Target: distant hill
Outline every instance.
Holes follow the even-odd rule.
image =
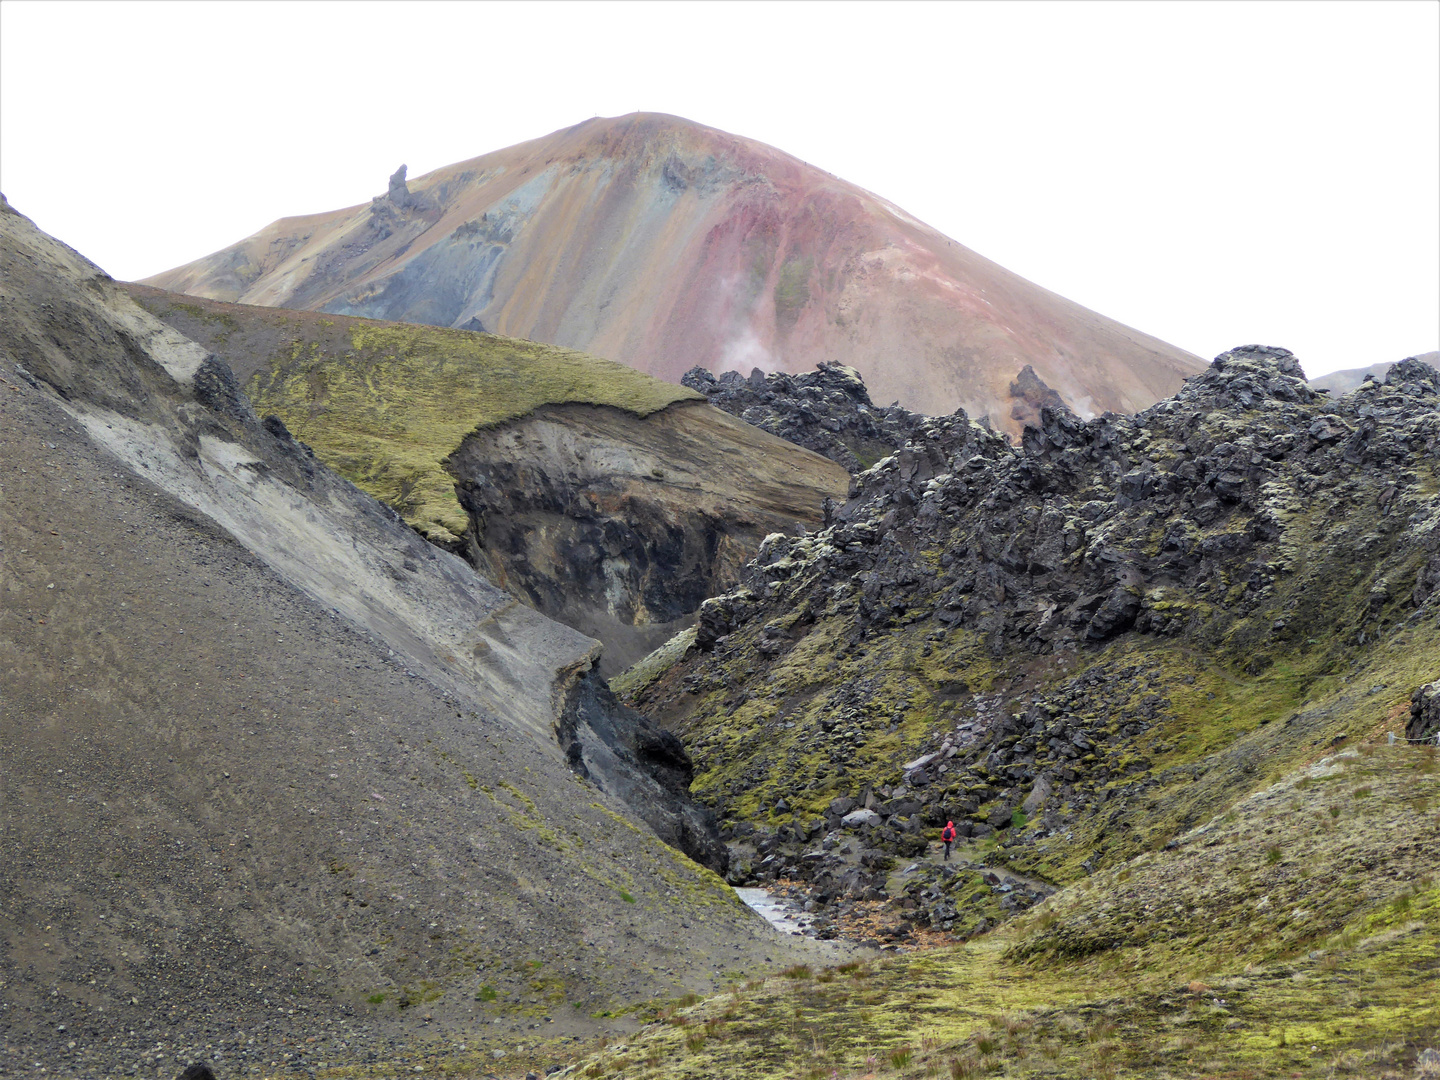
[[[1007,387],[1026,363],[1080,413],[1133,412],[1167,395],[1204,366],[1199,358],[1066,300],[983,258],[877,196],[771,147],[672,116],[634,114],[585,122],[535,140],[436,170],[407,184],[402,169],[372,203],[276,222],[225,250],[146,280],[154,286],[204,297],[486,331],[587,350],[676,383],[689,368],[806,372],[822,360],[852,365],[862,373],[876,401],[937,415],[962,407],[1019,435]]]
[[[1380,362],[1365,367],[1341,370],[1310,380],[1310,384],[1313,388],[1328,390],[1333,396],[1346,393],[1361,385],[1368,375],[1377,380],[1383,380],[1394,362]],[[1440,352],[1434,351],[1422,354],[1412,357],[1432,366],[1440,365]]]

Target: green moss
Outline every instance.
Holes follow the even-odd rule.
[[[828,613],[807,626],[792,612],[791,634],[800,633],[800,640],[768,670],[767,684],[778,693],[730,706],[726,689],[704,694],[687,722],[678,729],[696,762],[697,776],[691,790],[732,816],[754,817],[783,796],[797,816],[818,816],[834,797],[889,782],[918,739],[956,714],[957,703],[944,695],[959,684],[968,692],[988,689],[997,671],[980,635],[958,630],[940,648],[927,648],[925,622],[898,629],[860,655],[846,649],[844,614]],[[865,699],[849,713],[836,717],[831,697],[837,687],[863,686]],[[761,627],[749,626],[735,636],[743,643],[734,658],[737,681],[742,675]]]
[[[520,417],[546,404],[577,403],[616,407],[642,417],[679,401],[700,399],[695,392],[654,379],[618,363],[539,343],[441,328],[350,319],[294,321],[292,338],[245,387],[258,412],[275,414],[327,464],[361,488],[397,509],[409,523],[433,540],[454,544],[469,526],[444,462],[470,432]]]
[[[1291,874],[1285,863],[1250,875],[1197,873],[1208,859],[1221,866],[1262,868],[1277,825],[1271,805],[1319,822],[1329,801],[1349,798],[1344,785],[1299,785],[1295,773],[1278,789],[1256,794],[1237,818],[1168,853],[1149,854],[1059,894],[1009,926],[962,946],[825,971],[784,970],[761,985],[733,990],[664,1016],[672,1017],[580,1062],[579,1075],[613,1076],[621,1061],[646,1060],[652,1076],[675,1078],[741,1074],[761,1080],[808,1076],[1109,1076],[1371,1076],[1403,1065],[1407,1046],[1433,1045],[1440,1028],[1440,1004],[1429,990],[1440,945],[1440,893],[1425,855],[1440,831],[1435,815],[1414,824],[1414,842],[1395,877],[1371,874],[1362,884]],[[1365,778],[1390,813],[1402,807],[1410,790],[1433,783],[1423,755],[1408,750],[1344,760],[1343,768]],[[1395,849],[1389,837],[1357,824],[1352,831],[1314,832],[1306,857],[1322,863],[1365,863]],[[1059,956],[1047,944],[1076,929],[1094,936],[1095,948],[1081,960]],[[1297,903],[1325,912],[1311,929]],[[1234,910],[1230,923],[1211,916]]]
[[[813,266],[813,259],[809,257],[788,259],[781,267],[774,290],[774,300],[777,317],[783,322],[792,322],[797,318],[799,310],[810,301],[810,293],[808,284]]]
[[[670,639],[651,653],[609,681],[610,688],[618,695],[631,696],[640,693],[683,657],[695,641],[696,627],[690,627]]]

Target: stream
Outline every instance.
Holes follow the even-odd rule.
[[[812,918],[789,902],[771,897],[768,891],[762,888],[736,888],[735,891],[742,901],[763,917],[771,925],[781,932],[787,934],[805,936],[805,929]]]

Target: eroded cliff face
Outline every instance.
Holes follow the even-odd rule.
[[[618,672],[691,623],[703,600],[731,588],[766,536],[820,526],[825,499],[843,500],[850,477],[840,465],[784,442],[707,405],[680,403],[642,418],[614,409],[574,404],[547,406],[517,420],[471,433],[447,461],[461,503],[472,518],[464,549],[468,559],[495,582],[547,614],[605,642],[602,671]]]

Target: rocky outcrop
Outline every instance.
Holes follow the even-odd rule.
[[[1409,722],[1406,729],[1406,737],[1413,741],[1432,740],[1440,735],[1440,680],[1418,686],[1412,694]]]
[[[595,118],[539,139],[440,169],[409,182],[406,208],[383,196],[376,204],[281,220],[228,249],[148,280],[161,288],[224,300],[460,328],[468,327],[586,350],[676,383],[690,367],[805,373],[822,361],[858,368],[876,398],[933,414],[962,407],[1019,437],[1008,386],[1023,364],[1083,412],[1133,412],[1176,390],[1183,377],[1203,368],[1201,359],[1045,291],[948,239],[877,196],[761,143],[662,114],[635,114],[616,118]]]
[[[1042,410],[1068,411],[1069,407],[1060,394],[1045,384],[1036,374],[1032,366],[1027,364],[1020,371],[1015,380],[1009,384],[1008,393],[1013,401],[1009,411],[1010,419],[1026,428],[1036,426]]]
[[[471,523],[463,549],[468,559],[492,580],[541,611],[605,642],[604,671],[617,673],[690,624],[703,601],[732,587],[767,535],[820,527],[825,502],[843,499],[848,481],[842,468],[706,406],[681,403],[641,418],[616,409],[577,405],[545,406],[518,420],[472,432],[446,462]]]
[[[703,394],[712,405],[778,437],[826,457],[855,474],[902,446],[923,417],[894,404],[887,408],[875,407],[858,370],[834,363],[820,363],[815,372],[794,374],[753,370],[747,379],[734,371],[724,371],[718,377],[698,365],[681,378],[682,384]]]
[[[1390,369],[1394,366],[1394,362],[1381,362],[1364,367],[1341,370],[1310,380],[1310,385],[1317,390],[1324,390],[1336,396],[1350,392],[1369,380],[1383,381]],[[1440,366],[1440,352],[1431,351],[1408,358],[1432,367]]]
[[[406,180],[407,167],[403,164],[389,177],[386,195],[374,197],[368,209],[367,232],[358,240],[352,237],[348,245],[351,254],[357,249],[364,250],[390,239],[397,231],[410,236],[420,235],[438,218],[439,205],[425,193],[411,192]],[[327,261],[333,265],[333,258]]]
[[[412,197],[409,191],[406,181],[407,168],[403,163],[389,178],[387,196],[390,202],[401,208],[408,206]]]
[[[1313,390],[1288,351],[1251,345],[1227,352],[1174,396],[1133,417],[1105,416],[1087,421],[1049,401],[1016,448],[961,414],[921,421],[901,450],[858,475],[831,528],[803,537],[771,538],[745,572],[740,588],[704,604],[693,646],[683,660],[636,691],[634,703],[679,731],[697,760],[697,789],[723,816],[775,824],[795,815],[806,821],[866,795],[880,821],[867,845],[904,854],[913,843],[912,820],[931,830],[952,815],[974,834],[1002,833],[1001,858],[1113,858],[1132,834],[1106,840],[1105,821],[1121,822],[1108,800],[1168,789],[1152,814],[1182,820],[1242,791],[1257,767],[1230,726],[1241,707],[1210,704],[1240,693],[1214,671],[1233,671],[1242,684],[1292,686],[1298,671],[1318,673],[1360,663],[1398,627],[1422,627],[1396,648],[1425,651],[1436,624],[1440,558],[1440,396],[1435,369],[1411,359],[1336,402]],[[1317,743],[1364,727],[1363,698],[1294,713],[1253,739],[1299,752],[1302,731]],[[1215,757],[1200,765],[1186,747],[1213,739]],[[815,673],[817,640],[830,643],[822,675]]]
[[[693,764],[679,738],[618,701],[603,680],[591,678],[574,682],[557,728],[557,737],[572,769],[635,809],[662,840],[704,865],[724,875],[729,865],[729,850],[720,839],[714,812],[696,805],[690,798],[689,787],[694,775]]]

